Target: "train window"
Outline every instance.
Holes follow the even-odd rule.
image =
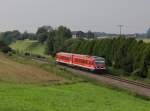
[[[82,63],[82,59],[78,59],[80,60],[77,62]]]
[[[85,64],[89,64],[89,62],[90,61],[86,60],[75,58],[74,61],[80,63]]]
[[[86,60],[86,64],[89,64],[89,62],[90,61]]]
[[[77,62],[79,61],[76,57],[74,61]]]
[[[105,59],[103,58],[98,58],[94,61],[105,61]]]
[[[62,56],[60,56],[60,59],[69,60],[70,60],[70,57]]]
[[[95,62],[97,65],[100,64],[105,64],[105,61],[95,61]]]
[[[85,60],[81,59],[81,61],[84,65],[85,61]]]

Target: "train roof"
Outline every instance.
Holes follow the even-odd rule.
[[[86,55],[76,54],[63,52],[61,52],[57,54],[65,54],[72,55],[85,56],[90,58],[99,59],[105,59],[103,57],[93,56]]]

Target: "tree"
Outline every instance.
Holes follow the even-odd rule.
[[[52,55],[52,57],[55,53],[54,44],[55,46],[54,36],[55,38],[55,31],[53,31],[49,33],[46,43],[45,53],[48,55]]]
[[[22,35],[21,39],[19,40],[23,40],[28,38],[29,36],[28,32],[26,30]]]
[[[5,52],[3,53],[7,53],[11,51],[13,50],[9,47],[8,48],[8,44],[7,46],[3,41],[0,41],[0,51]]]
[[[61,27],[58,27],[58,29],[49,31],[47,33],[45,32],[41,32],[43,33],[39,34],[39,38],[38,36],[40,42],[41,42],[43,43],[46,39],[46,42],[45,53],[49,55],[49,54],[53,56],[58,52],[63,51],[65,45],[64,45],[66,40],[70,39],[72,36],[70,29],[67,28],[63,26],[59,26]]]
[[[53,29],[51,26],[41,26],[43,27],[39,27],[36,33],[37,38],[38,36],[38,40],[40,43],[44,43],[47,39],[48,37],[48,33],[54,30]]]
[[[15,41],[15,37],[14,39],[11,35],[11,32],[9,31],[2,33],[2,35],[1,39],[4,43],[8,45],[12,43],[11,42]]]
[[[8,45],[20,38],[21,38],[21,33],[19,31],[15,30],[13,31],[7,31],[2,33],[1,36],[1,40]]]
[[[58,29],[56,30],[55,41],[55,46],[54,46],[56,53],[62,50],[63,48],[63,46],[66,40],[70,39],[72,36],[70,29],[67,28],[63,26],[62,26],[58,27]]]
[[[150,27],[147,32],[147,37],[150,38]]]
[[[15,40],[17,40],[21,38],[21,33],[17,30],[12,31],[10,34]]]
[[[38,40],[40,43],[44,43],[46,41],[48,37],[48,33],[42,33],[38,35]]]
[[[36,35],[38,35],[42,33],[46,33],[52,31],[54,29],[50,26],[41,26],[43,27],[39,27],[36,33]]]
[[[56,37],[57,35],[60,39],[61,38],[65,40],[71,38],[72,36],[70,29],[68,29],[68,28],[63,26],[59,26],[56,32]]]
[[[95,37],[94,33],[93,33],[90,31],[88,31],[87,34],[87,38],[89,39],[93,39]]]

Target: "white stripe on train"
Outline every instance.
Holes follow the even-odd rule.
[[[67,62],[55,60],[58,62],[69,64],[71,65],[78,66],[92,70],[96,70],[96,68],[93,68],[80,65],[76,64],[69,63]]]

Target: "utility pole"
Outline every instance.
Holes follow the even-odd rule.
[[[118,25],[120,32],[120,37],[122,34],[122,27],[124,27],[124,25]]]

